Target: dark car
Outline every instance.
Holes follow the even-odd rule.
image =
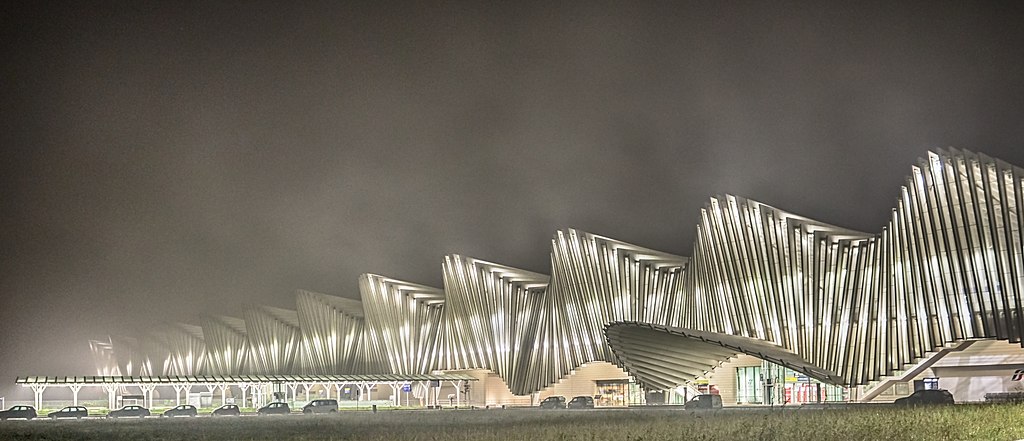
[[[702,394],[696,396],[684,405],[684,409],[690,410],[707,409],[722,409],[722,403],[721,396],[716,394]]]
[[[0,420],[5,420],[13,418],[24,418],[30,420],[36,417],[37,415],[35,408],[31,406],[20,405],[16,405],[7,410],[0,411]]]
[[[592,396],[576,396],[569,401],[566,408],[573,409],[590,409],[594,408],[594,400]]]
[[[929,390],[919,390],[908,396],[895,400],[894,404],[898,406],[936,405],[954,404],[954,399],[952,395],[949,391],[942,389],[933,389]]]
[[[197,410],[195,406],[191,405],[179,405],[175,407],[167,410],[161,415],[164,417],[171,417],[184,416],[193,417],[197,416]]]
[[[151,415],[149,409],[136,405],[129,405],[116,410],[111,411],[107,416],[109,418],[136,417],[142,418]]]
[[[226,404],[214,410],[211,414],[211,416],[240,416],[240,410],[238,406],[234,404]]]
[[[543,409],[562,409],[566,408],[566,401],[565,397],[561,396],[550,396],[541,401],[539,407]]]
[[[325,413],[334,413],[338,411],[338,402],[334,399],[318,399],[310,402],[303,407],[302,411],[304,414]]]
[[[47,417],[51,419],[72,418],[80,419],[89,415],[86,407],[80,406],[69,406],[57,411],[47,414]]]
[[[273,402],[257,410],[257,414],[261,416],[265,415],[278,414],[290,414],[290,409],[288,403],[278,402]]]

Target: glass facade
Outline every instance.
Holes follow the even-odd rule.
[[[776,405],[846,401],[846,391],[844,387],[825,384],[783,366],[763,361],[761,366],[736,367],[736,400],[737,404],[753,404]]]
[[[764,404],[764,389],[760,366],[750,366],[736,368],[737,388],[736,390],[737,404]]]
[[[595,397],[595,406],[600,407],[620,407],[627,406],[631,400],[630,397],[630,384],[628,380],[596,380],[597,393]]]

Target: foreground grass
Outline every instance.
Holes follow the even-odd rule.
[[[519,440],[539,441],[550,440],[610,440],[633,441],[684,440],[870,440],[889,439],[912,440],[1014,440],[1024,438],[1024,405],[960,405],[940,408],[900,409],[880,406],[867,408],[816,410],[801,409],[771,410],[734,410],[695,412],[672,409],[568,411],[513,410],[352,412],[343,412],[338,415],[223,418],[200,418],[129,420],[9,421],[0,423],[0,439],[9,440],[231,440],[368,440],[373,441],[426,440],[472,440],[476,441]]]

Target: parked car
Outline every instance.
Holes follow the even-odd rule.
[[[325,413],[336,413],[338,410],[338,402],[334,399],[318,399],[310,402],[303,407],[302,411],[304,414]]]
[[[257,414],[261,416],[265,415],[278,414],[288,414],[291,412],[288,404],[281,402],[273,402],[257,410]]]
[[[539,407],[543,409],[562,409],[566,408],[566,400],[564,396],[550,396],[541,401]]]
[[[721,396],[716,394],[700,394],[684,404],[684,409],[688,410],[709,409],[722,409],[722,403]]]
[[[895,400],[894,404],[898,406],[936,405],[954,404],[954,399],[952,395],[948,390],[940,389],[932,389],[928,390],[919,390],[908,396]]]
[[[592,396],[577,396],[572,398],[567,404],[567,408],[572,409],[590,409],[594,408],[594,400]]]
[[[136,417],[142,418],[151,415],[150,410],[141,406],[135,405],[129,405],[116,410],[111,411],[107,416],[107,418]]]
[[[0,420],[5,420],[13,418],[24,418],[30,420],[36,417],[37,415],[35,408],[31,406],[20,405],[16,405],[7,410],[0,411]]]
[[[51,419],[72,418],[80,419],[89,415],[86,407],[80,406],[69,406],[57,411],[47,414],[47,417]]]
[[[234,404],[226,404],[214,410],[211,414],[211,416],[240,416],[240,410],[238,406]]]
[[[183,416],[194,417],[198,414],[197,410],[195,406],[186,404],[187,405],[179,405],[173,408],[167,410],[163,412],[162,417],[170,417]]]

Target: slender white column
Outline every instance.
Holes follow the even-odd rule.
[[[245,407],[246,393],[247,389],[250,387],[248,383],[241,383],[237,385],[240,388],[241,392],[241,403],[239,407]]]
[[[34,392],[34,404],[36,409],[41,409],[42,405],[42,395],[46,388],[46,385],[32,385],[31,388]]]
[[[151,408],[153,402],[152,393],[156,386],[147,384],[145,385],[141,385],[139,386],[143,394],[145,407]]]
[[[69,386],[69,388],[72,392],[73,396],[73,406],[78,406],[78,394],[82,387],[82,385],[78,384],[73,385]]]
[[[116,403],[116,396],[117,386],[112,384],[104,384],[100,387],[107,393],[108,397],[108,410],[114,410]]]

